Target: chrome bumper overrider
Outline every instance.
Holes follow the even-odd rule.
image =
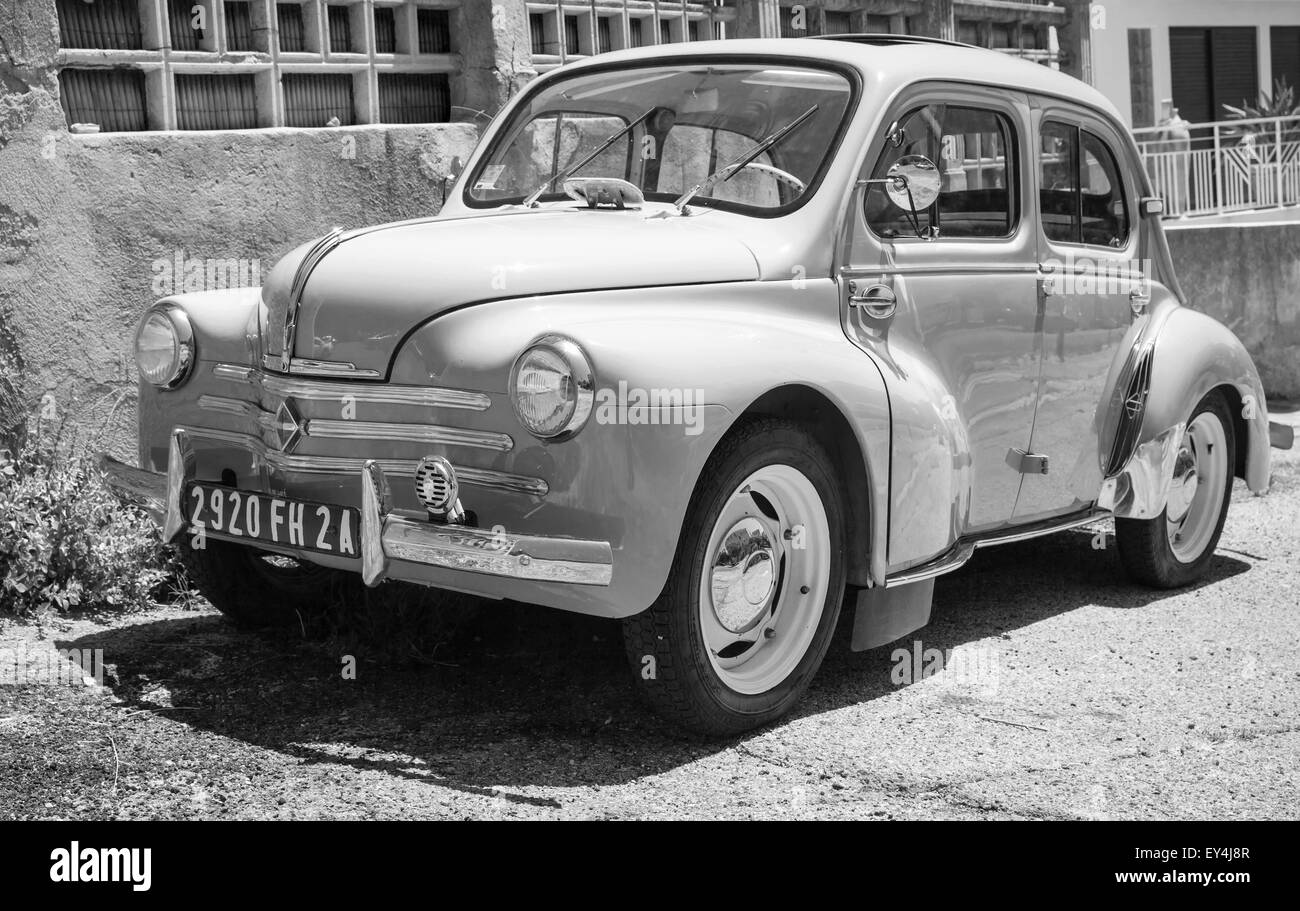
[[[609,542],[520,535],[455,525],[444,525],[390,511],[387,477],[378,461],[366,461],[360,473],[361,493],[360,571],[365,583],[372,586],[387,578],[423,581],[414,574],[401,570],[404,563],[533,581],[608,586],[612,576],[612,550]],[[172,431],[167,474],[136,468],[104,454],[99,462],[110,488],[119,496],[142,504],[161,523],[165,540],[171,542],[181,537],[189,526],[181,508],[185,486],[194,476],[194,459],[185,429]]]

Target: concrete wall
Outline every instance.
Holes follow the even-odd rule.
[[[1245,343],[1259,369],[1265,390],[1271,397],[1300,398],[1300,222],[1273,224],[1220,226],[1199,228],[1174,227],[1166,232],[1179,279],[1191,305],[1224,323]]]
[[[467,156],[477,138],[474,126],[464,125],[196,133],[68,134],[58,99],[54,72],[58,40],[52,4],[0,0],[0,203],[0,355],[19,361],[26,407],[33,408],[52,395],[56,409],[129,451],[134,432],[132,342],[136,320],[173,273],[179,256],[190,275],[194,259],[267,272],[282,253],[336,225],[351,227],[437,212],[441,204],[441,182],[454,155]]]

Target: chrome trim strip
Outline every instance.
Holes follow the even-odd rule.
[[[292,374],[298,374],[322,376],[336,376],[360,378],[382,378],[382,373],[378,370],[367,368],[359,368],[349,362],[335,362],[295,357],[291,359],[288,370]]]
[[[286,472],[312,474],[349,474],[361,471],[368,459],[353,457],[334,457],[307,455],[291,455],[270,449],[263,441],[244,433],[203,428],[182,427],[194,439],[212,439],[251,451],[262,463]],[[549,486],[544,479],[494,470],[455,466],[458,478],[462,483],[493,489],[500,489],[541,497],[549,494]],[[418,460],[375,460],[386,472],[414,478]]]
[[[309,419],[302,422],[301,432],[303,436],[325,439],[364,440],[381,440],[479,448],[499,452],[509,452],[515,447],[512,437],[504,433],[472,430],[435,424],[415,424],[325,419]],[[197,404],[202,409],[254,420],[261,428],[273,431],[279,429],[281,421],[278,415],[263,409],[254,402],[204,394],[199,397]]]
[[[233,416],[248,418],[256,421],[262,429],[272,430],[276,429],[278,422],[275,415],[260,408],[256,403],[243,400],[205,394],[198,397],[197,404],[200,409],[217,412]]]
[[[923,564],[890,576],[886,579],[885,588],[892,588],[934,578],[958,569],[970,560],[976,550],[981,548],[1023,541],[1063,531],[1107,517],[1108,513],[1105,509],[1090,508],[1083,513],[1077,513],[1066,517],[998,531],[975,537],[960,539],[945,553]]]
[[[488,394],[445,388],[402,385],[379,385],[363,383],[321,382],[265,373],[248,366],[221,363],[212,368],[213,376],[223,380],[246,384],[271,394],[311,401],[338,402],[346,396],[357,402],[485,411],[491,407],[491,398]]]
[[[860,278],[885,274],[912,275],[975,274],[1013,274],[1036,273],[1039,268],[1037,264],[1024,264],[973,262],[962,263],[956,261],[952,263],[936,264],[899,264],[870,266],[864,265],[845,265],[840,268],[840,275],[846,278]]]
[[[513,440],[507,433],[483,432],[432,424],[422,425],[327,419],[308,419],[303,432],[305,436],[326,439],[377,439],[481,448],[501,452],[508,452],[514,448]]]
[[[296,338],[297,324],[301,302],[307,280],[314,269],[323,258],[340,243],[344,233],[343,227],[335,227],[310,248],[296,270],[290,290],[290,295],[283,328],[280,364],[282,371],[291,371]]]

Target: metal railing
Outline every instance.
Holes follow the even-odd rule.
[[[1164,198],[1166,218],[1300,205],[1300,117],[1275,117],[1189,124],[1185,122],[1134,130],[1133,132],[1156,194]]]

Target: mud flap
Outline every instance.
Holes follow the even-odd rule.
[[[862,651],[890,643],[929,623],[934,587],[934,578],[897,587],[861,589],[858,594],[851,647],[853,651]]]

